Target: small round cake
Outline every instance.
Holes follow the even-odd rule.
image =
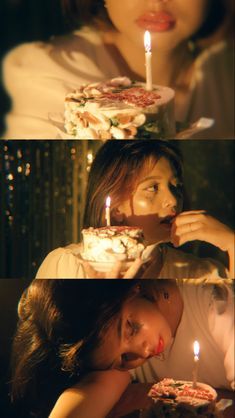
[[[156,139],[174,138],[175,132],[174,103],[174,91],[170,88],[162,86],[153,86],[152,91],[146,91],[144,83],[132,81],[126,77],[119,77],[103,82],[90,84],[81,86],[75,91],[66,95],[65,100],[65,130],[72,138],[81,139],[98,139],[102,140],[113,139],[133,139],[137,138]]]
[[[141,418],[153,418],[157,417],[162,418],[191,418],[195,417],[206,418],[218,418],[219,416],[218,412],[216,409],[216,404],[217,392],[210,386],[203,383],[197,383],[195,388],[193,387],[193,383],[188,381],[175,380],[170,378],[166,378],[161,381],[153,385],[148,394],[152,399],[153,401],[152,405],[142,413]]]
[[[124,261],[132,261],[137,258],[140,257],[145,247],[144,240],[143,231],[137,227],[119,226],[107,226],[109,227],[94,228],[92,227],[82,230],[83,242],[83,248],[82,257],[88,261],[101,262],[113,262],[117,260]]]

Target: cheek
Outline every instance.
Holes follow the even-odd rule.
[[[207,9],[208,1],[206,0],[199,0],[192,2],[187,1],[189,0],[179,0],[178,3],[179,25],[179,31],[181,31],[182,35],[186,37],[189,37],[197,31],[203,23],[205,18]]]
[[[146,9],[145,2],[144,0],[124,0],[126,1],[120,0],[107,0],[106,3],[109,16],[113,24],[120,33],[124,34],[128,37],[134,42],[143,45],[143,35],[142,31],[137,26],[135,22],[138,17],[143,14]]]
[[[159,203],[155,196],[150,196],[138,195],[134,197],[133,202],[133,206],[134,214],[137,215],[142,215],[146,214],[157,213],[157,212],[159,208]]]

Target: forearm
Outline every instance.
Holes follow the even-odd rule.
[[[110,370],[108,371],[91,373],[75,386],[67,390],[61,395],[51,413],[49,418],[105,418],[106,416],[116,403],[128,385],[130,381],[129,373],[115,370]]]

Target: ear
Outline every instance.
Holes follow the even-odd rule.
[[[124,219],[124,215],[120,209],[118,208],[113,208],[111,214],[112,217],[114,221],[116,221],[118,225],[123,223]]]

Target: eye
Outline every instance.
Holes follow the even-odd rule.
[[[155,184],[150,185],[145,188],[145,190],[152,193],[156,193],[159,189],[159,184],[157,183],[153,183]]]
[[[138,323],[133,321],[127,320],[127,336],[130,337],[131,337],[137,334],[139,331],[141,327],[141,324]]]

